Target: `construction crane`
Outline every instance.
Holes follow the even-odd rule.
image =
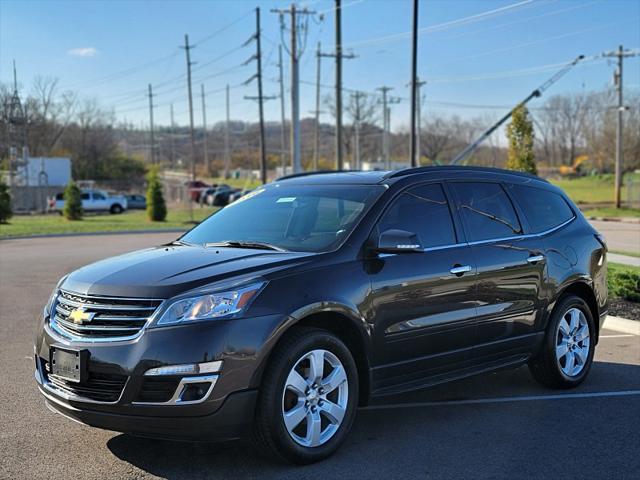
[[[478,148],[481,143],[485,141],[488,137],[511,117],[516,109],[527,104],[530,101],[535,98],[541,97],[544,92],[561,78],[579,62],[586,57],[580,55],[571,62],[567,64],[544,83],[532,92],[492,126],[479,136],[478,139],[470,144],[450,162],[451,166],[457,164],[465,159]]]

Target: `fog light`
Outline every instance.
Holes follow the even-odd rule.
[[[181,375],[202,374],[218,372],[222,370],[222,361],[215,361],[211,362],[175,365],[152,368],[146,371],[144,375],[147,376],[172,375]]]
[[[211,382],[202,382],[198,383],[194,383],[186,384],[180,396],[180,402],[191,402],[195,401],[202,400],[208,392],[211,386]]]

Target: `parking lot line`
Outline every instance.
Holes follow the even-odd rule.
[[[600,335],[599,338],[617,338],[632,337],[636,335],[631,334],[615,334],[613,335]]]
[[[616,397],[640,395],[640,390],[627,390],[623,391],[595,392],[546,395],[518,396],[474,399],[443,401],[435,401],[404,403],[400,403],[383,405],[372,405],[361,408],[363,410],[378,410],[404,408],[415,408],[433,406],[442,406],[461,405],[480,404],[503,403],[514,402],[537,401],[560,400],[590,398]]]

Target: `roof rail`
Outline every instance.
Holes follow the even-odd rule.
[[[319,170],[317,171],[306,171],[287,175],[277,178],[276,181],[278,181],[308,176],[320,174],[346,173],[360,172],[360,170]]]
[[[547,181],[535,175],[525,172],[515,171],[492,167],[444,165],[442,166],[428,166],[407,168],[390,172],[385,177],[385,179],[401,177],[415,174],[446,170],[461,171],[473,171],[489,173],[494,173],[507,174],[540,180],[545,182]]]

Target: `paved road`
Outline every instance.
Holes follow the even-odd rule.
[[[606,237],[609,250],[640,254],[640,223],[631,223],[608,221],[591,221],[590,223],[601,233]]]
[[[344,447],[330,460],[309,467],[293,467],[274,464],[257,456],[251,448],[242,444],[184,444],[133,438],[115,433],[88,428],[47,411],[33,383],[32,338],[35,320],[55,281],[65,273],[92,260],[169,240],[176,234],[149,234],[0,241],[0,466],[0,479],[91,479],[308,478],[546,478],[638,478],[640,462],[640,337],[606,330],[597,351],[596,362],[588,380],[577,390],[558,392],[545,389],[533,382],[526,369],[496,373],[385,401],[360,411],[353,431]]]

